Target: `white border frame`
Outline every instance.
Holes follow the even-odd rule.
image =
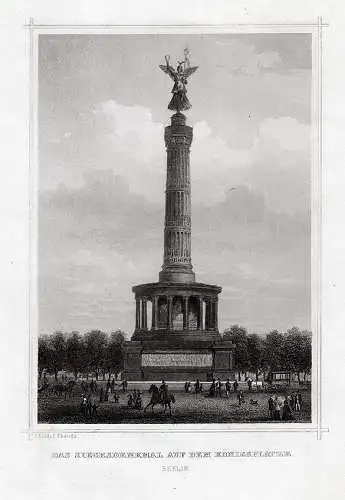
[[[34,437],[38,434],[63,432],[68,433],[92,434],[103,433],[120,434],[135,433],[229,433],[233,432],[258,433],[274,432],[287,433],[316,433],[317,439],[321,439],[322,433],[329,430],[322,425],[322,344],[321,340],[322,302],[321,292],[322,280],[322,221],[323,217],[322,204],[322,106],[323,102],[322,89],[322,38],[323,28],[327,26],[319,17],[316,23],[283,24],[177,25],[57,25],[34,24],[33,18],[25,27],[29,28],[30,66],[29,157],[30,161],[29,206],[29,322],[28,357],[29,371],[28,396],[28,426],[26,430],[30,437]],[[37,190],[38,182],[38,113],[38,40],[40,34],[79,34],[91,34],[211,34],[298,33],[310,33],[312,37],[312,135],[311,150],[312,154],[311,171],[311,304],[312,316],[311,320],[313,336],[312,344],[312,424],[161,424],[104,424],[100,425],[82,424],[56,424],[50,425],[37,423],[37,351],[38,343],[37,248],[38,230],[37,226],[38,212]]]

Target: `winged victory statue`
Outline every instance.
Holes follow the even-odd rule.
[[[173,110],[179,112],[190,109],[191,105],[187,96],[187,87],[186,87],[188,78],[198,69],[198,66],[190,67],[189,54],[188,49],[184,49],[184,55],[185,57],[183,61],[177,61],[177,65],[176,69],[170,65],[170,55],[165,56],[166,65],[160,65],[158,66],[174,80],[174,85],[172,90],[173,96],[168,106],[168,110]]]

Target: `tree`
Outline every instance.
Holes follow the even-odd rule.
[[[240,325],[232,325],[230,328],[225,330],[223,335],[223,339],[231,341],[235,344],[235,350],[234,355],[235,365],[238,371],[239,379],[241,381],[241,372],[246,372],[249,367],[249,360],[247,342],[247,330],[243,327],[238,326]]]
[[[38,375],[40,380],[44,370],[50,371],[52,364],[52,357],[49,342],[49,336],[41,336],[38,340]]]
[[[264,344],[263,340],[258,334],[252,334],[247,336],[247,345],[249,365],[250,369],[256,374],[256,380],[258,380],[259,373],[263,366]]]
[[[57,330],[53,335],[49,337],[49,347],[51,358],[50,369],[54,374],[56,382],[57,380],[58,372],[64,368],[66,360],[66,341],[65,337],[63,333]]]
[[[273,330],[267,335],[265,343],[264,356],[264,362],[269,369],[274,371],[283,369],[282,363],[283,359],[283,348],[284,338],[282,334],[277,330]]]
[[[293,373],[296,373],[298,379],[300,382],[300,373],[304,371],[305,375],[311,368],[311,339],[302,334],[298,328],[295,327],[287,331],[288,335],[284,337],[283,350],[283,364],[285,369]]]
[[[85,345],[87,360],[87,364],[89,369],[94,372],[97,381],[98,379],[99,372],[104,365],[106,355],[107,339],[107,335],[103,332],[99,330],[93,330],[85,334]]]
[[[75,379],[77,379],[79,373],[83,368],[85,364],[85,350],[83,340],[81,336],[78,332],[72,332],[71,336],[67,338],[66,346],[66,350],[67,366],[74,374]]]
[[[302,362],[301,369],[304,373],[304,381],[305,379],[307,374],[310,374],[312,365],[312,341],[311,334],[309,335],[303,335],[303,357]]]
[[[124,357],[124,344],[125,338],[124,334],[120,329],[111,333],[108,343],[107,350],[107,368],[110,379],[111,373],[115,373],[115,375],[123,369]]]

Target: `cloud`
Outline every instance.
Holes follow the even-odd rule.
[[[230,43],[227,41],[220,41],[216,42],[218,46],[226,48],[226,51],[218,51],[213,54],[213,59],[216,67],[226,67],[231,73],[240,74],[248,76],[253,76],[280,65],[282,61],[278,53],[273,50],[258,52],[253,44],[249,43],[244,43],[238,40],[234,39]]]
[[[258,145],[264,148],[268,148],[273,149],[278,148],[284,151],[304,151],[309,153],[310,149],[310,126],[307,124],[298,122],[295,118],[287,117],[280,117],[278,118],[268,118],[260,124],[258,137],[255,139],[254,151],[256,151]],[[276,146],[271,143],[276,142]]]
[[[133,329],[134,308],[131,285],[157,279],[162,260],[166,154],[164,146],[164,124],[168,124],[169,116],[166,107],[172,85],[156,66],[162,54],[169,53],[176,59],[186,44],[185,36],[135,37],[54,37],[54,46],[41,40],[39,96],[40,149],[39,170],[40,206],[39,210],[40,322],[42,329],[66,328],[73,329],[120,327],[131,333]],[[199,68],[188,89],[193,107],[187,116],[194,129],[194,139],[191,152],[193,219],[193,260],[198,279],[224,286],[220,304],[221,328],[233,322],[241,322],[250,328],[282,327],[297,318],[307,326],[309,314],[307,280],[308,261],[310,164],[309,140],[310,102],[310,36],[287,34],[217,35],[187,37],[193,57]],[[128,85],[128,75],[134,76]]]
[[[139,106],[124,106],[112,100],[100,103],[93,113],[100,118],[100,122],[97,127],[102,127],[109,141],[115,149],[129,155],[131,159],[149,165],[153,158],[161,157],[162,146],[161,141],[164,131],[162,123],[154,123],[151,112],[147,107]]]
[[[215,131],[206,120],[196,122],[193,128],[194,139],[191,150],[191,171],[194,201],[210,205],[223,201],[229,188],[242,184],[262,191],[273,210],[291,213],[306,208],[310,166],[310,126],[288,116],[269,117],[259,123],[253,134],[252,141],[246,148],[236,149],[229,147],[228,138]],[[130,191],[158,203],[163,203],[166,171],[166,154],[164,148],[164,130],[163,125],[154,121],[151,111],[144,106],[124,106],[112,100],[99,103],[88,117],[83,117],[73,134],[73,139],[64,137],[64,142],[55,146],[61,159],[55,168],[49,167],[46,177],[45,168],[41,169],[41,186],[53,189],[62,182],[67,187],[82,187],[87,176],[92,176],[94,172],[108,170],[126,180]],[[284,184],[289,187],[289,194],[285,189]],[[57,132],[53,126],[55,138]]]
[[[130,191],[127,180],[108,171],[99,171],[86,178],[84,186],[77,189],[61,188],[40,194],[39,242],[39,273],[40,323],[42,331],[53,329],[75,329],[102,328],[108,330],[119,327],[131,334],[134,327],[134,304],[131,287],[135,284],[157,280],[162,261],[163,247],[163,206],[150,202],[142,196]],[[290,312],[308,310],[308,293],[305,275],[308,235],[307,220],[275,214],[269,210],[261,193],[244,186],[240,186],[227,193],[224,200],[208,208],[199,203],[193,203],[193,261],[198,280],[226,286],[221,299],[221,329],[234,321],[233,310],[238,314],[245,310],[249,302],[257,304],[255,321],[261,322],[261,332],[266,324],[283,325],[287,315],[277,318],[268,305],[280,298]],[[252,319],[246,318],[243,324],[252,325]]]

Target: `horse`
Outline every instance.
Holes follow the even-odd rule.
[[[66,383],[68,384],[56,384],[52,387],[52,391],[53,391],[55,395],[61,396],[63,393],[65,401],[67,398],[72,396],[73,386],[74,388],[75,382],[71,380]]]
[[[164,408],[164,413],[168,407],[169,408],[170,416],[172,415],[171,408],[171,403],[175,403],[175,398],[173,394],[169,394],[165,397],[161,395],[159,390],[157,386],[154,384],[152,384],[149,389],[149,393],[151,393],[151,399],[144,409],[144,413],[146,411],[148,407],[152,407],[152,413],[153,413],[155,405],[160,404],[165,407]]]
[[[65,389],[65,385],[60,383],[56,383],[58,384],[53,385],[51,391],[56,395],[60,396],[64,393]]]
[[[175,398],[173,394],[169,394],[164,398],[163,398],[161,402],[162,406],[164,406],[164,414],[166,411],[168,406],[170,416],[172,416],[171,405],[171,403],[175,403]]]

